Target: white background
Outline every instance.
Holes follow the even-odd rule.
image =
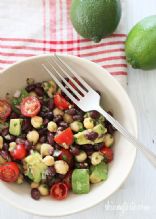
[[[83,218],[88,219],[100,219],[104,218],[111,219],[117,219],[121,218],[128,219],[132,218],[139,219],[156,219],[156,171],[148,163],[142,156],[139,152],[134,166],[132,171],[128,179],[124,184],[120,190],[113,195],[107,200],[95,207],[86,211],[73,215],[60,218],[73,219]],[[128,92],[131,99],[135,107],[138,116],[139,130],[139,137],[148,147],[152,149],[156,152],[156,97],[156,71],[150,72],[146,72],[135,70],[129,69]],[[139,20],[148,15],[156,14],[156,0],[128,0],[128,13],[127,11],[128,22],[127,31]],[[38,219],[42,217],[40,217],[27,214],[16,209],[1,200],[0,203],[0,219]]]

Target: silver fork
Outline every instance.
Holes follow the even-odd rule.
[[[95,110],[102,114],[125,138],[134,145],[141,151],[154,167],[156,167],[156,155],[141,143],[131,134],[115,119],[104,110],[101,108],[100,103],[100,95],[94,90],[76,73],[73,70],[70,66],[57,55],[55,55],[55,59],[52,61],[49,57],[46,64],[41,64],[44,68],[63,91],[79,108],[85,112],[93,110]],[[69,79],[75,85],[77,89],[74,89],[68,82],[64,77],[64,76]],[[78,83],[73,78],[77,79],[81,84],[82,86]],[[64,85],[59,81],[61,80],[63,81],[65,85]],[[73,76],[70,76],[68,72],[71,72],[69,73]]]

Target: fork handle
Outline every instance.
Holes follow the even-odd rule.
[[[155,167],[156,167],[156,155],[141,143],[132,135],[116,120],[110,115],[100,107],[96,109],[98,110],[97,111],[103,115],[113,126],[114,127],[125,137],[126,137],[128,141],[132,143],[132,144],[136,146],[135,147],[141,151],[151,164]]]

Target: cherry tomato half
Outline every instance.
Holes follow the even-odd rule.
[[[72,144],[74,139],[73,134],[71,128],[68,128],[66,129],[57,135],[55,136],[54,140],[56,143],[62,145],[60,144],[65,144],[69,146],[70,145]]]
[[[54,103],[56,107],[62,110],[68,109],[70,104],[69,103],[60,93],[57,93],[54,97]]]
[[[58,160],[62,160],[66,161],[70,166],[71,162],[72,164],[73,156],[68,149],[66,149],[62,148],[61,151],[60,155],[58,156]]]
[[[112,148],[108,147],[103,146],[105,147],[101,148],[100,152],[102,153],[105,159],[108,163],[112,161],[113,159],[113,152]]]
[[[37,97],[33,96],[29,96],[25,98],[24,98],[21,103],[21,111],[22,115],[26,116],[27,117],[32,117],[37,115],[40,110],[41,106],[41,105]]]
[[[11,112],[11,107],[9,103],[5,100],[0,100],[0,119],[3,121],[5,121],[9,116]]]
[[[52,197],[58,200],[62,200],[66,198],[68,194],[68,188],[66,184],[61,182],[57,183],[56,183],[51,187],[50,194]]]
[[[20,173],[19,168],[15,162],[8,162],[4,163],[1,167],[0,165],[0,178],[2,181],[9,182],[13,182],[17,181],[19,174]]]
[[[14,147],[16,148],[13,148],[10,152],[11,156],[16,160],[21,160],[26,157],[27,151],[26,153],[25,145],[23,144],[18,144]]]
[[[70,191],[72,188],[71,181],[72,175],[72,171],[68,171],[68,172],[65,176],[63,180],[63,181],[67,186]]]

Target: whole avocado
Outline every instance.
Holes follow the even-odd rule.
[[[145,18],[135,25],[132,29],[128,35],[125,48],[127,60],[130,65],[134,68],[146,70],[151,70],[156,68],[156,15],[154,15]]]
[[[102,38],[112,34],[115,30],[120,20],[121,16],[121,7],[120,0],[72,0],[70,15],[72,23],[75,29],[82,37],[90,39],[94,41],[95,42],[99,42]]]

